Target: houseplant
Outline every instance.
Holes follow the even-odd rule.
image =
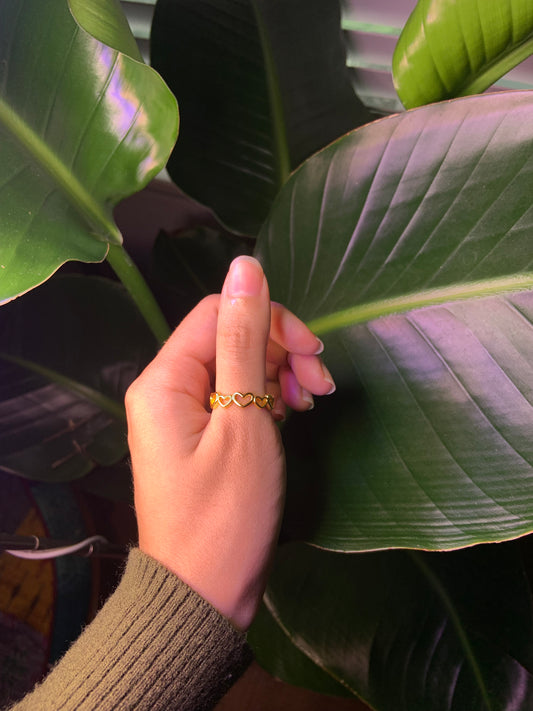
[[[308,161],[284,186],[262,229],[257,252],[265,263],[275,298],[287,303],[325,336],[329,364],[341,385],[338,397],[305,420],[290,420],[285,432],[289,456],[289,503],[285,531],[287,540],[303,539],[321,547],[344,552],[392,547],[447,549],[506,538],[505,527],[521,525],[508,496],[499,499],[489,482],[501,493],[520,471],[516,502],[526,516],[531,507],[527,497],[529,408],[524,402],[524,383],[530,370],[520,355],[530,350],[516,341],[516,333],[527,338],[529,296],[475,300],[430,309],[433,299],[446,302],[529,286],[527,236],[529,196],[524,190],[530,142],[527,117],[518,106],[530,96],[506,95],[441,105],[378,122],[342,139]],[[332,691],[332,676],[379,708],[503,708],[510,698],[523,709],[528,707],[530,596],[516,546],[482,548],[447,556],[403,552],[355,556],[326,554],[295,543],[283,548],[266,599],[271,618],[254,641],[261,660],[283,677]],[[516,45],[506,39],[511,23],[483,16],[471,5],[468,34],[477,39],[476,22],[496,26],[510,55],[528,36],[527,20],[515,2]],[[522,641],[499,636],[518,616],[509,602],[511,578],[520,599]],[[424,310],[373,322],[373,318],[417,306]],[[435,21],[436,8],[451,11],[448,3],[422,3]],[[502,55],[496,42],[494,56],[481,55],[478,71]],[[509,446],[510,413],[519,412],[519,400],[523,405]],[[491,630],[496,608],[509,617]],[[523,227],[523,242],[516,242],[513,268],[511,241]],[[515,168],[510,144],[522,133],[524,144],[518,141]],[[499,398],[512,390],[518,399],[513,406]],[[408,296],[416,286],[424,293],[416,304]],[[447,41],[453,30],[448,21],[440,31]],[[502,453],[513,451],[519,455],[514,465]],[[296,646],[306,657],[290,657]],[[508,313],[515,312],[521,324],[513,323]],[[503,125],[514,113],[516,124]],[[273,618],[282,634],[276,638]],[[513,371],[508,356],[521,371]]]
[[[318,153],[286,180],[261,229],[256,250],[266,267],[274,295],[311,322],[327,341],[328,361],[340,386],[337,398],[305,419],[289,420],[286,431],[290,478],[284,541],[266,599],[267,606],[252,635],[260,659],[277,673],[326,692],[358,693],[377,709],[482,708],[527,708],[531,698],[531,599],[517,542],[443,555],[419,552],[413,549],[441,550],[515,538],[531,531],[529,423],[530,419],[528,353],[530,292],[504,297],[503,292],[533,287],[527,264],[531,135],[528,126],[533,101],[527,93],[494,97],[470,98],[384,119],[345,136]],[[135,53],[113,5],[99,2],[93,15],[71,1],[75,17],[99,36],[104,26],[108,44]],[[108,393],[81,381],[76,403],[108,414],[107,426],[88,430],[90,443],[104,442],[102,461],[120,456],[101,435],[118,416]],[[51,460],[49,468],[67,479],[89,468],[95,457],[71,432],[86,432],[76,419],[69,433],[71,457]],[[24,318],[16,316],[4,354],[14,368],[29,368],[29,359],[24,356]],[[147,333],[144,354],[126,368],[119,356],[121,380],[105,361],[97,374],[110,373],[115,396],[155,345]],[[35,377],[57,378],[55,364],[65,353],[59,348]],[[265,26],[258,28],[264,58],[276,47]],[[157,135],[154,143],[167,146],[150,170],[162,164],[173,140]],[[99,260],[108,250],[101,237],[89,243]],[[382,548],[407,548],[413,551],[355,554]],[[111,203],[126,193],[122,185],[106,196]],[[275,77],[265,83],[274,104]],[[72,370],[67,385],[70,395],[77,388]],[[111,92],[128,105],[128,91]],[[299,543],[300,538],[334,552],[328,552]],[[165,329],[158,315],[157,337],[164,338]],[[251,12],[247,3],[236,3],[237,11]],[[120,241],[111,228],[106,239]],[[71,24],[70,40],[80,32]],[[252,6],[260,19],[263,5]],[[80,298],[90,303],[90,291]]]

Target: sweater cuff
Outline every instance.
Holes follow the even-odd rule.
[[[39,708],[43,711],[55,709],[86,711],[104,711],[134,709],[138,711],[162,711],[177,707],[182,711],[203,711],[212,708],[251,662],[252,654],[246,643],[244,634],[236,629],[207,602],[169,571],[149,556],[136,549],[130,552],[125,572],[117,588],[93,621],[40,686],[15,707],[16,711]]]

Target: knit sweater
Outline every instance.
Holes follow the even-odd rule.
[[[164,567],[139,550],[132,550],[129,556],[125,572],[117,588],[91,623],[42,683],[13,707],[11,711],[162,711],[200,711],[211,709],[251,662],[251,651],[246,643],[244,634],[237,630],[208,603]]]

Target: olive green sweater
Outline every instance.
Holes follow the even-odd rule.
[[[104,711],[134,709],[138,711],[198,711],[212,708],[250,663],[251,653],[244,636],[204,600],[175,576],[151,558],[138,550],[132,550],[129,556],[125,572],[117,588],[95,618],[43,682],[14,707],[10,711]]]

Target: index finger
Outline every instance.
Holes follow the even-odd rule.
[[[208,398],[213,375],[216,346],[216,335],[220,295],[212,295],[203,299],[184,319],[173,332],[155,358],[146,368],[140,377],[150,380],[154,388],[162,387],[176,395],[181,394],[189,395],[203,405]]]
[[[324,346],[322,342],[306,325],[303,321],[285,307],[277,302],[271,302],[271,321],[270,338],[276,343],[289,353],[304,355],[318,355],[324,350]]]

